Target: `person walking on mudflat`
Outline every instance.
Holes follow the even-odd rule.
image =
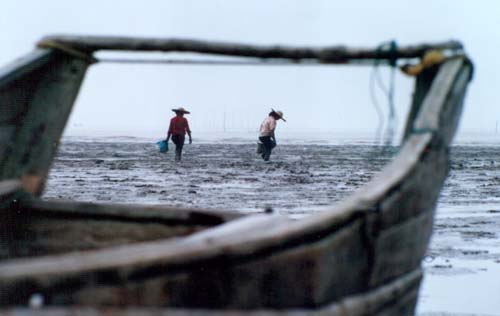
[[[271,111],[266,119],[265,118],[260,127],[260,132],[259,139],[262,144],[262,151],[261,156],[265,161],[269,161],[272,150],[276,145],[275,131],[277,123],[277,120],[281,119],[286,122],[286,121],[283,117],[283,111],[276,111],[271,108]]]
[[[167,144],[171,137],[173,142],[176,146],[175,155],[175,161],[181,161],[182,157],[182,152],[185,141],[185,134],[187,133],[189,137],[189,144],[193,143],[192,142],[191,131],[187,120],[184,116],[184,114],[190,114],[190,112],[185,110],[182,106],[176,109],[171,110],[175,112],[176,116],[171,119],[166,140]]]

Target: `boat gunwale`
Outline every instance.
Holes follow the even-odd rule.
[[[26,55],[13,61],[4,66],[0,67],[0,87],[5,86],[21,77],[27,73],[32,72],[40,67],[44,66],[49,59],[53,57],[52,51],[45,49],[41,49],[39,48]]]
[[[458,41],[454,40],[432,43],[424,43],[416,45],[397,46],[395,42],[387,48],[385,44],[372,48],[357,48],[340,45],[328,46],[298,46],[274,45],[258,45],[176,38],[148,38],[140,37],[76,35],[48,35],[38,42],[37,47],[60,50],[79,58],[92,59],[94,63],[99,61],[91,55],[95,52],[104,50],[117,51],[138,51],[149,52],[154,51],[168,53],[173,52],[196,53],[225,56],[258,58],[262,60],[269,59],[283,59],[296,63],[307,60],[316,60],[323,64],[344,64],[356,60],[378,60],[392,64],[398,59],[407,59],[420,58],[430,50],[441,50],[450,51],[454,53],[463,51],[463,45]]]
[[[225,210],[167,206],[161,205],[114,203],[102,203],[71,201],[53,200],[46,200],[35,198],[20,199],[12,208],[19,213],[29,213],[35,216],[47,218],[58,218],[94,220],[106,220],[128,222],[155,222],[169,224],[198,225],[202,224],[211,226],[220,224],[249,215],[238,212]]]

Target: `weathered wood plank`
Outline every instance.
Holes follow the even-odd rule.
[[[209,228],[211,226],[191,224],[187,225],[170,223],[172,224],[149,222],[117,221],[102,219],[98,220],[90,218],[78,220],[37,218],[29,217],[10,216],[8,221],[4,215],[4,221],[0,224],[0,228],[9,234],[0,234],[0,260],[27,257],[34,257],[111,247],[141,242],[187,236],[198,231]]]
[[[42,39],[39,45],[43,47],[50,47],[53,42],[82,51],[90,53],[99,50],[157,51],[168,52],[191,52],[232,56],[263,58],[282,58],[296,61],[304,59],[315,59],[323,63],[344,63],[352,59],[369,59],[392,60],[396,58],[412,58],[421,57],[428,49],[442,49],[457,50],[462,49],[462,45],[456,41],[450,41],[441,43],[417,45],[413,46],[399,47],[394,51],[382,50],[378,48],[366,49],[349,49],[343,46],[337,46],[321,48],[273,46],[262,46],[215,42],[208,42],[196,40],[149,38],[119,37],[71,36],[50,36]]]
[[[448,149],[444,146],[427,149],[422,157],[408,177],[406,181],[403,182],[393,190],[389,192],[385,198],[379,202],[378,209],[381,215],[379,221],[380,229],[384,229],[405,221],[409,218],[417,216],[421,213],[433,210],[437,202],[441,188],[448,173],[449,165]]]
[[[426,68],[416,77],[415,81],[414,88],[411,105],[410,109],[407,116],[402,142],[404,142],[408,137],[413,129],[413,126],[416,119],[421,110],[422,104],[433,82],[439,68],[439,64],[432,67]]]
[[[426,131],[437,131],[444,123],[451,118],[446,117],[444,122],[442,116],[444,109],[448,106],[447,101],[454,88],[455,83],[460,74],[465,62],[464,58],[454,58],[443,63],[434,80],[432,85],[423,102],[420,112],[413,125],[413,132]],[[468,66],[465,70],[467,74],[465,84],[469,78]],[[463,92],[465,87],[461,84],[460,88]],[[455,109],[457,108],[456,102],[452,102]],[[458,97],[464,97],[462,95]]]
[[[45,307],[37,309],[31,309],[21,308],[0,310],[3,316],[71,316],[75,315],[88,316],[133,316],[216,316],[332,316],[358,316],[375,315],[379,316],[388,315],[408,316],[413,315],[415,300],[421,277],[421,270],[417,269],[395,281],[369,292],[357,294],[317,309],[307,309],[303,308],[297,309],[273,310],[266,309],[250,310],[216,310],[163,308],[113,307],[98,308],[92,307]]]
[[[45,49],[36,49],[31,53],[14,61],[11,63],[1,68],[0,69],[0,87],[5,86],[23,77],[28,74],[30,74],[44,66],[52,57],[52,51]]]
[[[3,219],[0,224],[0,228],[9,233],[0,235],[0,259],[56,254],[64,252],[89,250],[153,240],[185,236],[245,215],[235,212],[213,210],[189,209],[161,206],[139,205],[102,204],[79,202],[47,201],[25,197],[17,200],[15,204],[7,201],[0,206],[3,212]],[[18,185],[16,189],[22,189]]]
[[[345,296],[362,291],[366,283],[364,271],[368,270],[368,257],[364,242],[362,221],[359,220],[326,238],[282,251],[276,251],[256,259],[241,263],[224,260],[219,261],[214,265],[206,266],[194,273],[180,273],[178,277],[165,284],[165,304],[173,306],[216,308],[240,308],[247,309],[267,307],[284,308],[321,306]],[[206,292],[196,291],[200,288],[210,289]]]
[[[365,225],[359,220],[327,237],[292,248],[238,259],[229,250],[222,248],[218,256],[209,261],[190,263],[194,254],[204,252],[200,247],[192,249],[186,257],[168,258],[173,252],[164,241],[163,248],[156,247],[152,243],[106,250],[106,252],[91,252],[60,257],[50,257],[26,261],[16,260],[0,266],[1,301],[26,301],[28,297],[22,297],[17,287],[28,283],[39,292],[50,296],[52,304],[107,305],[119,305],[125,302],[136,305],[159,305],[222,308],[238,308],[318,306],[366,289],[368,272],[372,270],[370,252],[364,233]],[[236,237],[243,241],[248,237],[246,233],[258,229],[265,231],[283,223],[264,219],[246,226],[244,220],[238,225],[230,225],[221,234],[215,235],[213,231],[203,232],[186,239],[197,242],[203,242],[206,246],[221,245],[223,239],[230,246]],[[119,267],[115,263],[124,261],[125,256],[141,258],[146,265],[136,264]],[[179,246],[185,250],[190,244],[180,242],[170,244],[172,250]],[[113,269],[113,278],[102,278]],[[180,260],[181,266],[172,265],[172,260]],[[111,257],[118,261],[111,263]],[[64,291],[54,290],[63,287]],[[205,287],[206,292],[198,290]],[[163,252],[163,258],[157,255]],[[141,257],[136,252],[141,250]]]
[[[3,84],[0,88],[0,104],[11,107],[13,106],[10,116],[15,118],[17,128],[15,134],[10,138],[0,162],[0,179],[19,179],[23,176],[29,176],[33,194],[40,194],[61,135],[89,62],[81,60],[53,51],[54,52],[36,52],[21,63],[0,72],[4,74]],[[27,91],[27,97],[19,91]]]
[[[99,253],[93,252],[28,260],[15,260],[0,266],[0,302],[14,301],[19,302],[26,299],[17,288],[27,282],[43,293],[50,293],[53,303],[104,304],[120,304],[125,297],[139,305],[154,302],[154,305],[193,306],[197,303],[205,307],[216,304],[211,307],[224,307],[295,306],[313,306],[326,303],[335,297],[340,297],[359,291],[366,282],[364,273],[351,273],[354,264],[359,271],[367,270],[368,261],[360,221],[340,230],[330,237],[287,250],[261,254],[253,254],[254,259],[237,258],[223,247],[219,251],[219,255],[210,261],[200,262],[198,266],[189,266],[194,254],[203,254],[211,245],[232,244],[236,238],[244,242],[250,233],[256,230],[265,231],[285,223],[282,218],[276,217],[271,222],[266,215],[260,220],[249,218],[239,224],[234,222],[217,235],[212,231],[203,232],[186,239],[203,246],[193,248],[184,242],[171,243],[169,248],[189,250],[189,254],[185,257],[177,251],[170,251],[167,243],[162,241],[163,249],[156,247],[152,243],[107,250]],[[133,256],[147,264],[141,266],[140,262],[134,267],[129,264],[121,268],[115,264]],[[112,267],[114,276],[112,283],[106,277],[104,284],[101,277]],[[61,287],[61,282],[66,283],[66,290],[61,292],[53,289]],[[197,289],[201,288],[212,289],[203,295]],[[180,262],[180,266],[169,264],[172,259]],[[135,279],[123,287],[124,281]],[[200,293],[197,300],[193,297],[194,293]],[[245,225],[245,221],[251,221],[253,225]],[[176,257],[169,257],[173,253],[177,253]],[[119,260],[111,263],[110,258]],[[151,255],[159,258],[153,261]],[[181,272],[187,268],[187,273]]]
[[[5,181],[0,181],[0,201],[1,201],[3,197],[10,195],[21,189],[21,182],[18,180],[3,180]]]
[[[0,126],[0,157],[2,157],[7,154],[6,152],[8,144],[10,144],[11,139],[14,137],[16,128],[12,124],[11,126],[7,126],[3,125],[5,126]]]
[[[443,108],[440,112],[439,120],[440,124],[439,133],[445,143],[446,144],[450,144],[458,127],[459,122],[465,99],[468,84],[471,79],[472,72],[473,70],[470,62],[465,62],[456,78],[452,89],[449,91],[447,101],[443,104]]]
[[[377,287],[404,274],[417,268],[425,254],[432,230],[433,218],[434,213],[432,209],[427,211],[398,225],[386,229],[379,232],[374,241],[374,247],[371,277],[369,283],[371,287]]]
[[[28,260],[23,259],[3,261],[0,265],[0,301],[6,302],[1,297],[9,294],[8,288],[13,289],[15,294],[15,287],[27,280],[32,280],[46,286],[57,284],[62,280],[74,277],[79,281],[81,274],[87,274],[87,279],[91,279],[88,274],[98,270],[116,269],[121,270],[120,275],[128,275],[136,273],[143,269],[158,266],[185,266],[201,260],[228,255],[227,247],[233,243],[244,244],[248,242],[248,236],[254,236],[253,239],[258,238],[261,232],[269,231],[288,222],[284,217],[263,215],[242,218],[217,227],[211,230],[211,234],[205,234],[205,238],[199,239],[195,235],[175,241],[168,240],[142,243],[110,249],[56,256],[51,256]],[[240,228],[235,232],[231,229],[232,225]]]
[[[36,199],[20,200],[18,207],[19,212],[29,212],[34,216],[38,216],[62,218],[72,218],[76,219],[80,218],[109,219],[127,221],[146,222],[150,221],[159,222],[181,222],[196,225],[202,224],[207,225],[214,225],[245,216],[245,214],[234,211],[229,211],[212,209],[188,208],[175,207],[160,205],[152,205],[109,203],[78,202],[74,201],[52,201]]]
[[[417,304],[417,300],[419,292],[419,287],[417,286],[411,290],[407,293],[403,293],[400,297],[394,299],[392,303],[390,303],[385,306],[375,314],[373,316],[415,316],[415,308]]]

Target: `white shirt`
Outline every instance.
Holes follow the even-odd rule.
[[[272,136],[274,135],[274,131],[276,127],[276,120],[274,117],[270,116],[268,116],[262,123],[260,127],[260,137],[268,136]]]

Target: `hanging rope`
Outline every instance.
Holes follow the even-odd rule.
[[[379,67],[380,60],[375,58],[372,71],[370,77],[370,95],[378,117],[378,121],[375,143],[381,143],[385,146],[388,146],[392,144],[396,130],[396,112],[394,102],[395,80],[395,72],[397,64],[397,45],[395,41],[389,41],[391,42],[383,43],[377,47],[377,52],[380,54],[389,54],[390,58],[388,60],[391,67],[388,88],[384,83],[379,72]],[[378,87],[387,98],[388,111],[387,120],[387,127],[384,126],[385,121],[382,109],[376,95],[375,87]]]

